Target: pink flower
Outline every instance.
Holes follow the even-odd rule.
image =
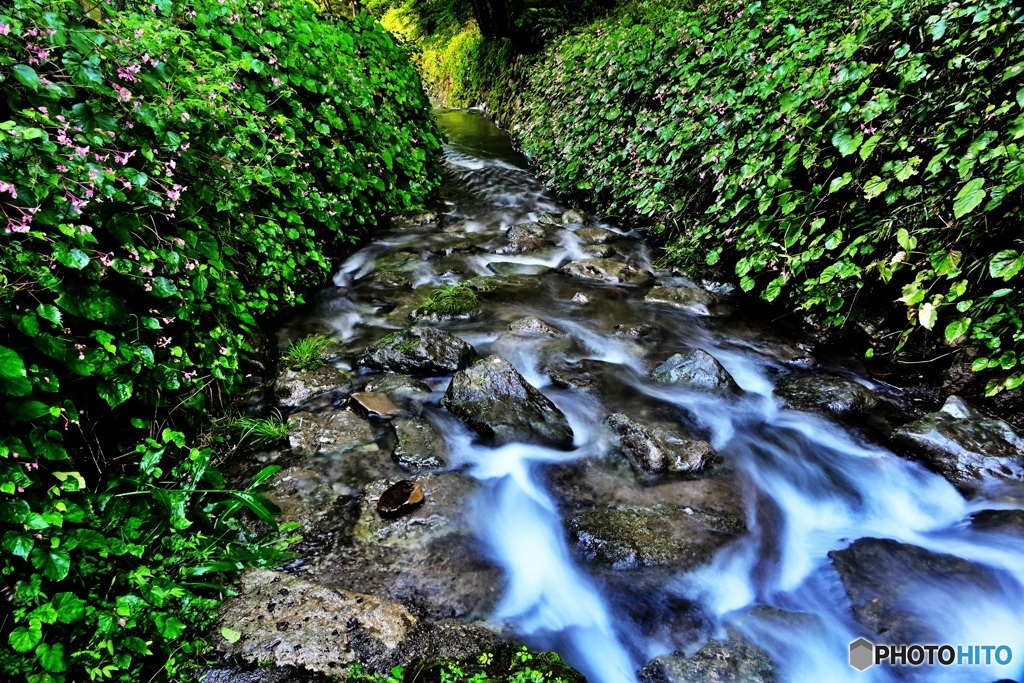
[[[8,24],[4,23],[0,23],[0,35],[8,35],[10,30]]]

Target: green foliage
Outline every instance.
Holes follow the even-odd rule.
[[[282,356],[282,361],[286,366],[295,370],[311,370],[324,366],[327,362],[324,352],[332,343],[330,339],[322,335],[312,334],[297,340],[290,341]]]
[[[255,450],[273,447],[288,437],[288,425],[278,411],[270,417],[264,418],[244,417],[235,422],[233,426],[238,434],[238,446]]]
[[[463,283],[447,285],[435,289],[421,307],[421,311],[429,315],[460,315],[474,311],[479,307],[478,299],[475,291]]]
[[[1024,159],[1020,145],[1024,132],[1024,9],[1009,0],[988,0],[969,4],[891,0],[882,4],[774,0],[700,12],[652,4],[652,14],[599,23],[556,42],[529,67],[512,120],[525,150],[560,191],[587,195],[604,212],[642,218],[665,227],[666,260],[681,265],[732,269],[744,290],[812,312],[837,327],[858,311],[853,301],[881,310],[896,299],[905,306],[906,326],[897,350],[915,330],[934,331],[948,344],[972,343],[984,350],[974,367],[998,370],[988,392],[1020,386],[1024,297],[1021,286]]]
[[[563,662],[558,655],[552,652],[532,652],[525,647],[502,646],[493,652],[484,652],[477,657],[458,660],[420,660],[405,668],[395,667],[389,674],[381,675],[368,674],[358,665],[351,666],[348,671],[348,683],[401,683],[408,680],[428,683],[585,683],[585,678]]]
[[[304,1],[195,0],[186,4],[165,0],[118,13],[98,4],[86,18],[78,0],[13,0],[0,8],[0,210],[4,227],[0,239],[0,433],[0,573],[14,593],[2,636],[11,647],[0,652],[0,679],[29,681],[179,679],[208,646],[200,635],[212,622],[222,589],[242,567],[279,565],[289,541],[274,529],[274,506],[261,495],[273,470],[264,470],[244,491],[229,488],[215,467],[217,440],[201,436],[208,415],[238,388],[244,374],[237,370],[259,321],[300,300],[298,292],[322,280],[330,268],[328,256],[370,232],[389,212],[414,207],[436,186],[440,145],[427,102],[404,50],[366,15],[352,20],[320,19]],[[270,526],[272,535],[260,538],[242,523],[253,516]]]

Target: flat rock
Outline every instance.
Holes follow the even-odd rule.
[[[869,389],[854,381],[837,376],[820,374],[793,374],[782,378],[777,384],[773,393],[782,400],[784,406],[804,411],[826,411],[841,416],[864,415],[869,414],[879,405],[879,400]]]
[[[640,670],[638,677],[641,683],[775,683],[776,679],[773,665],[766,653],[732,633],[728,641],[711,641],[689,658],[680,651],[654,659]]]
[[[620,412],[609,416],[603,423],[616,435],[619,447],[634,467],[641,471],[653,474],[678,473],[694,473],[702,471],[712,464],[716,455],[713,449],[706,441],[690,439],[679,433],[673,433],[658,427],[650,427],[640,424]]]
[[[375,270],[362,278],[358,281],[378,288],[391,289],[397,288],[406,289],[411,288],[413,283],[413,278],[412,273],[396,269],[387,268]]]
[[[543,212],[538,217],[537,222],[544,225],[561,225],[562,221],[562,216],[560,214],[549,212]]]
[[[658,566],[687,569],[709,562],[718,548],[737,537],[745,528],[743,521],[737,517],[710,510],[664,504],[648,507],[626,507],[602,509],[581,512],[568,517],[565,523],[570,541],[589,559],[619,570]]]
[[[559,269],[560,272],[571,277],[612,284],[641,285],[651,284],[654,280],[654,275],[650,271],[615,260],[598,258],[590,258],[570,262]]]
[[[656,381],[665,383],[680,384],[699,389],[723,391],[730,393],[741,393],[740,389],[733,378],[719,361],[702,349],[694,348],[673,355],[651,373],[651,378]]]
[[[442,437],[426,419],[416,418],[395,421],[396,443],[393,453],[394,460],[403,468],[410,471],[419,471],[446,467],[448,463],[448,448]]]
[[[430,398],[432,391],[431,387],[422,381],[403,375],[392,373],[365,375],[360,378],[361,387],[363,391],[382,393],[386,395],[396,404],[407,409],[417,408]]]
[[[218,637],[216,645],[228,654],[252,663],[270,660],[277,666],[298,666],[310,671],[339,676],[345,675],[347,666],[378,650],[394,651],[399,648],[417,624],[417,619],[400,604],[365,595],[329,588],[283,573],[254,568],[242,573],[240,594],[225,601],[220,610],[220,625],[240,633],[241,637],[234,643]]]
[[[349,410],[330,410],[317,413],[303,412],[293,413],[288,419],[289,443],[293,454],[303,456],[313,455],[319,453],[343,453],[354,451],[377,450],[374,432],[370,424],[365,420]]]
[[[372,391],[362,391],[351,394],[350,399],[350,405],[357,412],[365,417],[388,419],[394,418],[401,413],[401,409],[386,394]]]
[[[511,225],[505,233],[505,238],[510,242],[514,242],[526,239],[532,239],[545,238],[549,236],[553,229],[550,225],[545,225],[538,222],[529,222]]]
[[[278,404],[286,408],[296,408],[316,397],[347,385],[351,377],[350,373],[328,364],[312,370],[295,370],[286,367],[281,370],[275,380],[274,389],[274,394]]]
[[[950,396],[939,411],[897,428],[892,435],[893,440],[934,471],[939,473],[964,492],[971,493],[984,482],[995,480],[1019,482],[1024,480],[1024,442],[1007,423],[984,415],[957,396]]]
[[[450,374],[468,366],[476,356],[473,347],[461,339],[445,331],[423,326],[414,326],[402,331],[388,335],[366,349],[358,361],[360,365],[374,369],[419,376],[434,376]]]
[[[455,374],[441,404],[486,440],[496,445],[518,442],[532,443],[559,448],[572,448],[573,433],[563,413],[550,400],[527,382],[511,363],[499,356],[492,355]]]
[[[302,525],[304,532],[314,530],[322,519],[330,512],[333,505],[339,496],[317,471],[301,466],[291,466],[283,469],[273,476],[269,482],[274,488],[263,495],[280,507],[280,522],[296,522]]]
[[[695,287],[658,286],[652,288],[645,296],[645,301],[649,303],[665,304],[674,308],[696,316],[706,316],[721,315],[725,310],[718,306],[719,300],[715,295],[703,289]]]
[[[831,551],[828,555],[839,574],[851,603],[855,619],[868,630],[885,637],[885,642],[900,643],[923,643],[940,642],[930,617],[911,612],[905,596],[914,594],[917,589],[937,584],[956,585],[965,589],[980,589],[985,592],[998,591],[998,578],[990,570],[953,555],[934,553],[922,548],[888,539],[861,538],[843,550]]]
[[[354,538],[362,542],[395,547],[422,546],[448,534],[462,532],[468,511],[469,500],[479,487],[475,481],[453,472],[427,473],[417,477],[417,483],[423,495],[423,502],[403,516],[396,518],[386,518],[379,515],[378,506],[381,498],[401,480],[397,479],[385,479],[372,482],[365,486],[360,502],[359,516],[354,529]]]
[[[586,243],[592,245],[601,244],[623,237],[620,234],[608,229],[596,227],[588,227],[575,230],[573,233]]]
[[[518,336],[535,337],[566,338],[567,334],[536,317],[532,316],[528,316],[514,321],[508,325],[509,332]]]
[[[582,251],[587,257],[592,258],[608,259],[617,256],[618,252],[613,246],[606,244],[586,244],[581,247]]]

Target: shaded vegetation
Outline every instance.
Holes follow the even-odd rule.
[[[228,486],[216,467],[230,447],[230,435],[209,430],[209,417],[230,410],[245,375],[239,369],[261,324],[301,299],[301,292],[326,278],[333,256],[368,235],[392,213],[418,205],[438,183],[439,138],[418,78],[404,50],[366,14],[351,20],[320,18],[306,2],[287,0],[162,0],[121,9],[61,0],[15,0],[0,9],[0,216],[0,394],[5,408],[0,420],[0,566],[7,591],[1,628],[0,679],[34,681],[184,679],[210,646],[203,635],[235,573],[248,566],[278,566],[288,555],[289,529],[276,529],[274,506],[262,495],[276,468],[266,468],[242,491]],[[249,424],[247,438],[280,436],[280,423]],[[252,532],[252,516],[274,529],[268,537]]]
[[[332,344],[330,339],[322,335],[314,334],[295,340],[290,341],[287,347],[282,354],[281,363],[294,370],[312,370],[323,366],[327,363],[324,351]]]
[[[498,41],[450,41],[437,78],[428,63],[423,73],[452,95],[451,104],[487,103],[558,190],[588,199],[600,211],[653,224],[665,246],[663,263],[737,279],[742,289],[839,328],[861,319],[903,331],[889,339],[877,339],[867,355],[899,354],[909,340],[979,348],[973,369],[987,372],[989,395],[1023,384],[1024,293],[1021,288],[1024,158],[1020,146],[1024,131],[1024,10],[1005,0],[966,4],[896,0],[881,4],[774,0],[727,7],[680,8],[657,2],[625,4],[608,17],[556,39],[537,57],[510,57]]]
[[[421,307],[421,311],[429,315],[460,315],[471,312],[477,309],[479,305],[477,296],[475,291],[464,283],[446,285],[435,289]]]

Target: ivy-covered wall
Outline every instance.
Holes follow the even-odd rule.
[[[158,0],[114,8],[92,1],[87,15],[78,0],[14,0],[0,8],[0,396],[0,572],[5,590],[1,624],[0,678],[7,680],[149,680],[153,673],[177,677],[207,649],[204,632],[233,573],[243,567],[279,563],[286,542],[253,536],[237,517],[246,508],[273,525],[272,506],[258,494],[271,472],[261,473],[246,491],[229,490],[214,465],[222,447],[202,432],[211,414],[223,409],[242,382],[240,367],[261,324],[300,300],[302,292],[326,279],[334,256],[374,231],[390,214],[419,205],[438,184],[440,141],[420,80],[403,47],[366,14],[351,20],[322,17],[304,0]]]

